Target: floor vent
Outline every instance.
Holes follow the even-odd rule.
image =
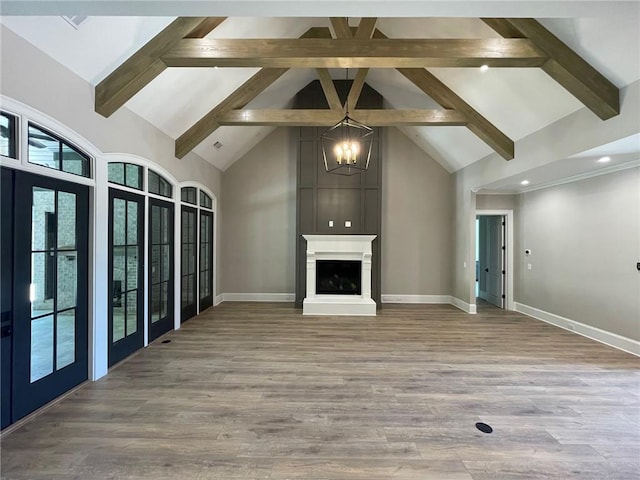
[[[491,426],[487,424],[481,422],[477,422],[475,425],[477,429],[484,433],[485,433],[489,434],[493,432],[493,430]]]

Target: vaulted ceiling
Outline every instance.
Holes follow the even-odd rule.
[[[325,125],[335,123],[337,112],[287,112],[296,91],[320,77],[334,111],[342,108],[333,99],[329,78],[363,80],[384,95],[386,107],[401,112],[376,114],[361,118],[373,124],[396,126],[449,171],[457,171],[495,151],[506,160],[514,156],[512,143],[586,106],[604,120],[616,114],[618,89],[640,79],[640,39],[637,2],[555,2],[547,18],[541,2],[504,2],[501,9],[484,2],[353,2],[369,15],[385,14],[379,18],[347,17],[343,2],[330,2],[322,17],[315,13],[319,2],[209,2],[191,1],[189,12],[180,1],[123,2],[151,5],[176,17],[139,16],[138,6],[119,11],[105,1],[53,1],[48,4],[73,4],[90,15],[75,29],[61,16],[2,16],[3,24],[96,86],[96,111],[108,117],[120,108],[130,109],[175,139],[178,158],[192,150],[223,171],[277,126],[297,123]],[[7,2],[12,13],[35,13],[19,10],[35,4],[45,13],[42,1]],[[214,12],[237,15],[196,20],[175,18],[185,13],[212,17]],[[271,16],[245,16],[249,13],[258,15],[271,4]],[[420,18],[407,13],[421,4]],[[518,13],[508,5],[520,3]],[[518,17],[537,16],[535,22]],[[243,16],[234,10],[244,5]],[[485,72],[478,67],[485,64],[491,67]],[[397,17],[388,10],[394,5]]]

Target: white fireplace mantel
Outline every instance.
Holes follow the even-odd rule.
[[[306,259],[306,297],[303,302],[303,315],[365,315],[372,316],[376,315],[376,303],[371,297],[371,272],[372,242],[377,235],[302,235],[307,240]],[[316,293],[316,260],[355,260],[361,262],[361,295],[328,295]]]

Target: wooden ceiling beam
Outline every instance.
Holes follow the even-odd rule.
[[[184,39],[160,57],[170,67],[256,67],[285,68],[364,68],[431,67],[478,67],[484,64],[496,67],[540,67],[548,57],[527,39],[325,39]]]
[[[368,68],[360,68],[356,73],[356,75],[349,92],[346,103],[346,110],[350,112],[356,109],[357,102],[364,86],[365,80],[369,70]]]
[[[431,98],[444,108],[453,109],[465,114],[468,120],[467,127],[502,157],[506,160],[514,159],[514,142],[507,136],[430,72],[423,68],[399,68],[398,71]],[[374,33],[374,38],[388,38],[381,31],[377,30]]]
[[[264,68],[255,74],[214,108],[198,121],[178,138],[175,143],[175,156],[180,159],[182,158],[211,134],[221,125],[217,120],[227,112],[233,109],[242,108],[289,70],[285,68]]]
[[[167,68],[166,64],[161,60],[160,56],[184,38],[201,38],[205,36],[225,20],[225,17],[180,17],[175,20],[129,58],[95,87],[95,111],[107,118]]]
[[[368,39],[372,37],[377,21],[377,17],[363,17],[361,20],[359,25],[353,38],[360,39]]]
[[[344,17],[331,17],[330,20],[333,30],[335,34],[335,38],[351,38],[352,36],[350,28],[348,23],[348,19]]]
[[[221,125],[216,120],[232,109],[242,108],[255,98],[279,78],[289,70],[285,68],[279,68],[269,69],[265,68],[260,70],[193,125],[175,141],[175,156],[180,159],[185,156]],[[299,38],[314,38],[318,35],[326,35],[325,39],[330,37],[329,29],[325,27],[324,29],[317,29],[311,28]]]
[[[217,118],[216,122],[222,125],[231,126],[331,126],[342,120],[344,113],[340,110],[316,109],[305,109],[275,110],[265,109],[253,110],[245,109],[243,110],[232,110]],[[467,124],[467,118],[465,114],[452,110],[389,110],[363,109],[353,111],[350,115],[353,119],[372,127],[397,126],[463,126]]]
[[[619,89],[603,75],[536,20],[528,18],[509,18],[507,19],[483,19],[484,22],[506,38],[526,38],[537,48],[543,52],[549,59],[540,66],[544,71],[604,121],[620,113]]]
[[[363,17],[354,35],[346,21],[339,23],[340,29],[334,25],[334,30],[338,38],[347,39],[353,38],[360,39],[370,39],[374,31],[377,18]],[[344,107],[347,112],[355,109],[358,100],[362,91],[369,68],[361,68],[357,70],[355,78],[352,84]]]
[[[317,69],[318,76],[326,98],[330,109],[334,110],[343,111],[343,106],[340,100],[335,86],[329,72],[325,67]]]

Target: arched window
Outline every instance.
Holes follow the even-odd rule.
[[[148,192],[165,197],[172,198],[172,187],[170,182],[160,175],[152,170],[148,170]]]
[[[108,164],[108,182],[140,190],[143,190],[143,167],[134,164],[118,162],[112,162]]]
[[[28,162],[34,164],[85,177],[91,177],[90,157],[76,147],[51,132],[29,122],[28,127]]]

